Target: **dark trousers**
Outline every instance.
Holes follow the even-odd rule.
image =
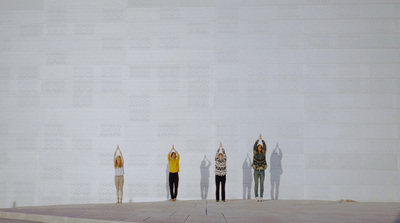
[[[170,189],[171,199],[175,199],[177,197],[178,191],[179,177],[178,172],[176,173],[171,173],[170,171],[169,176],[169,185]],[[176,190],[173,190],[174,189]]]
[[[221,184],[221,193],[222,199],[224,202],[225,198],[225,187],[226,179],[226,175],[224,176],[220,176],[216,175],[215,177],[216,187],[216,200],[219,201],[219,196],[220,186]]]

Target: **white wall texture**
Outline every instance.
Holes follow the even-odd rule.
[[[266,172],[264,199],[270,199],[270,178],[280,178],[279,199],[308,199],[327,200],[350,199],[361,201],[400,201],[400,90],[400,0],[128,0],[118,1],[96,0],[81,1],[47,0],[0,0],[0,207],[77,203],[99,203],[116,202],[112,156],[118,143],[126,161],[125,170],[124,202],[167,200],[167,155],[173,143],[182,156],[178,199],[201,199],[201,186],[207,193],[202,198],[215,199],[214,170],[214,156],[221,140],[228,156],[227,199],[247,199],[246,187],[251,184],[250,196],[254,197],[252,174],[246,166],[247,153],[252,159],[252,145],[261,132],[267,143],[269,167]],[[282,163],[271,154],[277,143],[282,152]],[[211,161],[211,167],[201,167],[204,156]]]

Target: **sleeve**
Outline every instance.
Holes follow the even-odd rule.
[[[170,155],[172,154],[168,153],[168,161],[172,160],[171,159]]]
[[[257,145],[259,140],[257,139],[253,147],[253,151],[257,151]]]
[[[263,148],[265,154],[267,150],[266,144],[264,140],[262,140]]]
[[[222,148],[223,157],[225,160],[225,162],[227,157],[225,151],[225,150]]]
[[[180,155],[178,153],[177,155],[177,161],[181,160],[180,159]]]

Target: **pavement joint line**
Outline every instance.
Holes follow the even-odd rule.
[[[186,223],[187,219],[188,219],[190,215],[189,213],[184,222],[185,223]]]
[[[150,218],[152,217],[150,216],[142,220],[145,221]]]
[[[228,222],[224,214],[221,212],[221,213],[224,218],[226,222],[227,223],[228,223]]]
[[[168,217],[170,217],[176,213],[176,211],[175,211]]]

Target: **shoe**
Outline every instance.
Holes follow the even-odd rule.
[[[264,201],[263,200],[262,196],[259,201],[260,202]]]
[[[225,202],[227,201],[223,200],[221,201]]]
[[[216,200],[216,202],[219,202],[219,200]]]

